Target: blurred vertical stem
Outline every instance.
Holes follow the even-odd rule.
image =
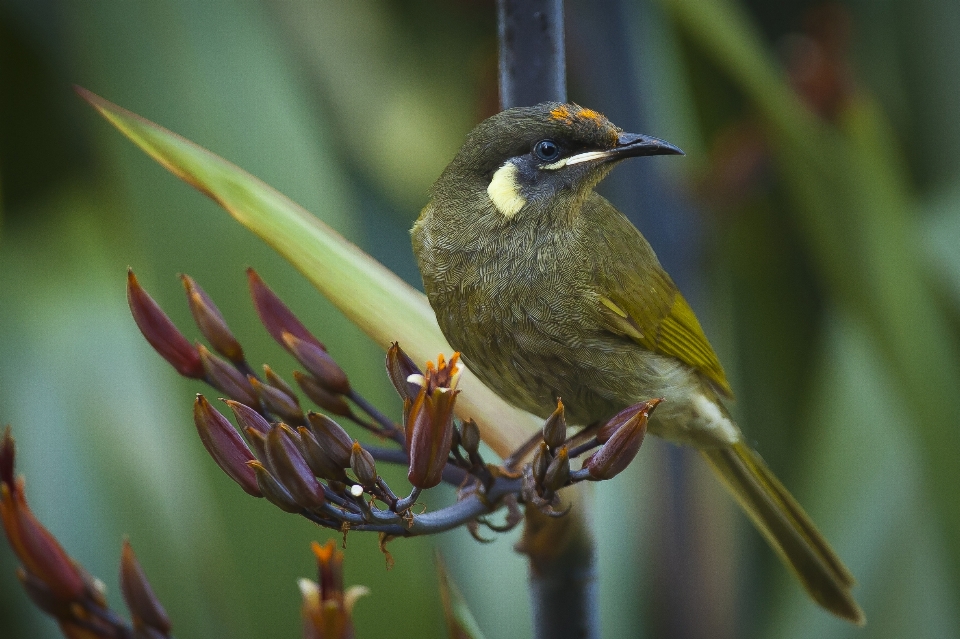
[[[534,508],[527,509],[523,539],[517,548],[530,559],[530,587],[534,620],[534,636],[538,639],[592,638],[599,637],[596,580],[596,556],[593,538],[585,521],[582,506],[565,517],[554,519],[541,514]],[[563,0],[498,0],[499,76],[502,109],[536,104],[545,101],[566,101],[566,83],[563,12]],[[583,505],[582,489],[568,496]]]
[[[563,0],[498,0],[499,80],[502,109],[520,106],[528,106],[547,101],[566,102],[566,83],[563,14]]]

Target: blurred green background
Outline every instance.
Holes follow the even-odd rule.
[[[623,128],[664,137],[688,151],[685,159],[643,159],[621,166],[601,189],[640,226],[697,311],[729,372],[739,400],[732,407],[756,447],[808,510],[856,575],[869,626],[861,631],[835,620],[811,603],[694,455],[650,439],[630,471],[595,489],[589,513],[599,542],[601,620],[604,637],[957,637],[960,627],[960,5],[953,0],[743,1],[723,0],[567,0],[566,9],[570,100],[601,110]],[[345,322],[295,271],[210,202],[154,164],[71,93],[76,83],[202,144],[282,190],[419,287],[407,235],[430,186],[472,125],[497,109],[495,17],[493,0],[128,1],[0,0],[0,424],[12,423],[31,505],[72,555],[105,581],[119,610],[116,580],[121,536],[128,535],[181,637],[294,637],[299,635],[297,578],[314,572],[308,542],[331,535],[239,492],[198,446],[188,410],[199,385],[179,379],[143,341],[125,309],[124,278],[128,264],[189,336],[196,337],[176,273],[191,273],[215,299],[254,362],[265,361],[287,375],[294,365],[258,325],[246,292],[243,268],[252,265],[328,345],[366,395],[398,412],[381,370],[381,351]],[[458,530],[437,539],[393,542],[396,567],[387,573],[374,536],[350,535],[345,579],[373,590],[356,608],[358,637],[443,637],[430,548],[439,544],[488,638],[531,636],[523,560],[511,550],[515,534],[483,547]],[[0,548],[0,638],[58,637],[55,626],[30,607],[14,576],[15,560],[5,545]]]

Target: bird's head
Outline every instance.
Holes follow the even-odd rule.
[[[487,198],[483,208],[489,211],[489,203],[504,218],[511,221],[521,213],[561,209],[582,199],[620,161],[630,157],[683,153],[680,149],[662,140],[645,135],[625,133],[600,113],[571,104],[548,102],[534,106],[509,109],[494,115],[478,125],[468,136],[464,145],[434,186],[434,198],[460,202]]]

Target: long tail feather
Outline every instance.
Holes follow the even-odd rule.
[[[760,531],[794,573],[814,600],[831,612],[858,625],[865,624],[865,616],[849,591],[856,581],[804,511],[759,457],[746,444],[738,443],[727,447],[701,449],[701,452]]]

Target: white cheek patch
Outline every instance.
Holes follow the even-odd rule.
[[[508,161],[495,172],[487,190],[488,196],[500,213],[508,219],[512,219],[522,208],[526,204],[526,200],[520,192],[517,177],[518,169],[512,162]]]
[[[572,156],[566,159],[566,165],[572,165],[595,160],[604,159],[610,155],[610,151],[589,151]]]

